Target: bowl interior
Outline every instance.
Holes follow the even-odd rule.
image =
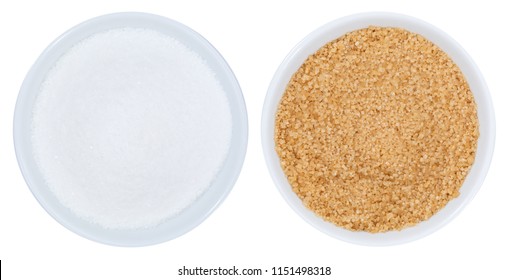
[[[14,120],[14,142],[19,165],[25,179],[35,197],[50,215],[67,228],[89,239],[112,245],[123,246],[140,246],[154,244],[172,239],[190,230],[202,222],[221,202],[227,195],[233,186],[240,172],[245,155],[247,142],[247,114],[241,90],[233,73],[225,61],[215,48],[199,34],[187,27],[175,21],[155,15],[140,13],[117,13],[94,18],[78,25],[68,31],[51,43],[34,64],[24,80],[17,101]],[[172,36],[200,55],[208,64],[216,74],[227,95],[232,115],[232,134],[231,145],[223,167],[210,187],[193,203],[179,214],[156,227],[136,230],[110,230],[90,223],[76,216],[67,208],[60,203],[45,184],[42,176],[33,159],[32,147],[30,142],[32,109],[38,92],[46,74],[59,58],[63,54],[76,43],[89,36],[110,29],[123,27],[148,28]]]
[[[286,201],[302,218],[315,227],[328,234],[339,239],[353,243],[373,246],[399,244],[418,239],[435,231],[453,219],[460,211],[474,196],[479,189],[487,173],[493,152],[495,135],[495,122],[492,103],[488,89],[478,68],[462,47],[444,32],[425,22],[411,17],[398,14],[386,13],[365,13],[342,18],[329,23],[319,28],[307,36],[289,53],[276,72],[269,87],[263,108],[262,125],[262,142],[266,162],[273,180]],[[480,133],[475,161],[460,191],[460,196],[450,202],[440,211],[428,220],[403,230],[380,233],[355,232],[343,229],[331,223],[326,222],[304,206],[302,202],[292,190],[279,163],[279,159],[275,151],[274,134],[275,114],[280,100],[292,76],[308,57],[328,42],[340,37],[348,32],[375,25],[385,27],[399,27],[422,35],[445,51],[460,68],[465,76],[473,93],[477,105]]]

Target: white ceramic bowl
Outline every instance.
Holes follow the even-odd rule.
[[[495,137],[495,120],[492,102],[487,86],[479,70],[470,57],[461,46],[444,32],[425,22],[415,18],[403,15],[390,13],[364,13],[341,18],[325,25],[312,32],[298,44],[293,49],[284,60],[276,72],[269,87],[264,104],[262,119],[262,141],[266,163],[273,179],[280,192],[289,205],[305,220],[318,229],[336,238],[353,243],[372,246],[391,245],[403,243],[421,238],[437,230],[452,220],[477,193],[487,173],[493,153]],[[445,51],[461,69],[467,80],[474,95],[478,108],[478,113],[480,133],[475,161],[460,191],[460,196],[450,202],[440,211],[428,220],[403,230],[380,233],[355,232],[347,230],[325,221],[304,206],[302,202],[292,190],[280,165],[279,159],[275,151],[274,130],[275,114],[280,100],[291,77],[303,63],[307,57],[315,52],[326,43],[354,30],[365,28],[372,25],[387,27],[399,27],[422,35]]]
[[[119,13],[97,17],[82,23],[67,31],[48,46],[40,56],[27,74],[20,91],[17,102],[14,119],[14,140],[16,153],[19,165],[26,182],[36,198],[46,211],[60,223],[74,232],[92,240],[112,245],[123,246],[141,246],[154,244],[169,240],[181,235],[195,227],[208,217],[211,213],[225,198],[232,188],[240,172],[246,152],[248,127],[246,109],[241,89],[233,73],[221,55],[207,40],[191,29],[175,21],[162,17],[150,14],[138,13]],[[88,222],[78,217],[60,203],[45,184],[39,169],[34,162],[30,140],[30,132],[32,111],[37,93],[45,76],[61,55],[78,42],[90,35],[110,29],[122,27],[147,28],[167,34],[183,42],[186,46],[199,54],[208,64],[216,74],[227,95],[231,109],[233,130],[230,149],[223,167],[212,184],[194,203],[179,214],[156,227],[137,230],[108,230]]]

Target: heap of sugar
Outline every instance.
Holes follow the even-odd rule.
[[[153,227],[176,215],[195,201],[212,183],[222,166],[229,151],[232,129],[232,117],[226,94],[214,72],[202,57],[176,39],[151,29],[131,28],[117,28],[95,34],[79,42],[65,53],[48,73],[37,97],[32,118],[32,146],[35,160],[47,185],[61,203],[79,217],[108,229],[132,229]]]
[[[325,220],[349,230],[374,233],[401,230],[429,219],[460,194],[460,190],[475,159],[479,134],[479,125],[475,99],[465,77],[458,66],[442,49],[421,35],[399,28],[371,26],[367,28],[352,31],[326,44],[308,58],[293,75],[281,99],[276,116],[275,142],[281,165],[293,189],[304,205]]]

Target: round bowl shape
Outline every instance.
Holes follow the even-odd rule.
[[[281,194],[294,211],[310,224],[333,237],[356,244],[376,246],[400,244],[421,238],[437,230],[452,220],[477,193],[487,173],[493,153],[495,137],[495,120],[492,102],[487,86],[479,70],[470,57],[461,46],[444,32],[425,22],[415,18],[403,15],[390,13],[364,13],[341,18],[325,25],[312,32],[293,48],[279,67],[272,80],[265,99],[262,118],[262,143],[266,162],[270,173]],[[347,230],[325,221],[306,208],[290,186],[282,169],[275,149],[274,134],[275,116],[279,102],[292,76],[310,55],[327,43],[349,32],[371,26],[398,27],[420,34],[444,50],[461,69],[469,84],[477,104],[480,134],[475,161],[465,181],[460,190],[461,194],[428,220],[400,231],[393,231],[375,234],[364,232],[356,232]]]
[[[207,40],[191,29],[175,21],[155,15],[142,13],[119,13],[106,15],[91,19],[76,26],[66,32],[49,45],[37,60],[28,73],[21,88],[17,101],[14,119],[14,140],[16,153],[19,165],[26,182],[36,198],[46,211],[57,221],[75,233],[92,240],[107,244],[121,246],[141,246],[159,243],[175,238],[189,231],[204,221],[227,196],[239,175],[244,160],[247,143],[248,126],[246,109],[241,89],[232,71],[221,55]],[[187,47],[201,56],[215,73],[227,96],[232,114],[232,135],[230,148],[222,167],[212,184],[201,196],[179,214],[152,228],[129,230],[117,230],[107,229],[83,220],[61,204],[47,186],[34,160],[30,137],[32,111],[38,92],[46,74],[60,57],[70,48],[82,40],[94,34],[115,28],[124,27],[152,29],[168,35],[180,41]]]

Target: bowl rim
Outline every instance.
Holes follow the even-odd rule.
[[[192,230],[204,221],[225,199],[232,189],[241,172],[246,153],[248,137],[248,123],[246,106],[241,88],[232,70],[219,52],[200,34],[180,22],[154,14],[138,12],[121,12],[102,15],[89,19],[74,26],[55,39],[39,56],[28,72],[21,86],[16,103],[13,121],[13,137],[16,156],[20,170],[27,185],[38,202],[57,222],[78,235],[97,242],[113,246],[134,247],[153,245],[176,238]],[[122,230],[105,229],[97,225],[92,224],[76,216],[67,208],[62,206],[46,185],[33,161],[29,137],[32,108],[38,89],[46,74],[60,56],[77,43],[87,37],[97,33],[111,29],[128,27],[153,29],[172,36],[200,55],[210,66],[226,92],[232,116],[232,137],[229,151],[221,169],[212,183],[194,202],[175,217],[171,218],[159,225],[148,229]]]
[[[349,15],[332,21],[312,31],[292,49],[282,62],[276,71],[269,85],[264,102],[261,123],[261,139],[265,161],[269,172],[279,192],[292,209],[304,220],[312,226],[334,238],[354,244],[369,246],[385,246],[402,244],[420,239],[438,230],[453,220],[474,197],[480,188],[487,174],[493,154],[495,142],[495,119],[493,105],[487,85],[479,69],[467,52],[450,36],[436,27],[420,19],[410,16],[397,13],[385,12],[370,12]],[[326,222],[304,206],[301,201],[292,190],[279,163],[279,159],[275,151],[274,134],[274,120],[279,101],[291,77],[308,56],[312,54],[326,43],[354,30],[365,28],[371,25],[389,27],[399,27],[424,36],[445,51],[459,67],[465,76],[471,88],[477,105],[480,133],[475,161],[461,189],[461,195],[448,203],[444,208],[427,220],[399,231],[393,231],[382,233],[353,232]]]

